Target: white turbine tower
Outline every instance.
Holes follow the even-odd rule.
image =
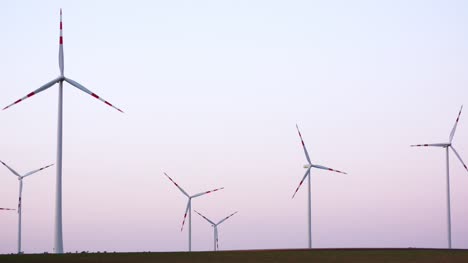
[[[297,130],[301,140],[305,155],[308,164],[304,165],[304,168],[307,169],[299,185],[296,189],[292,197],[293,199],[295,196],[302,184],[305,179],[308,178],[308,248],[312,248],[312,239],[311,234],[312,236],[311,221],[311,181],[310,172],[311,168],[315,168],[325,170],[331,171],[343,174],[347,174],[346,173],[320,165],[318,165],[312,164],[307,150],[298,127],[298,125],[296,125]]]
[[[215,223],[197,211],[195,209],[194,211],[207,221],[210,223],[213,228],[214,232],[214,251],[217,251],[219,248],[219,243],[218,230],[218,226],[229,218],[238,213],[237,211],[228,216],[221,220],[217,223]]]
[[[449,166],[449,148],[451,148],[456,156],[460,161],[466,170],[468,171],[467,167],[458,153],[453,146],[452,142],[463,107],[462,105],[454,125],[451,132],[449,136],[449,143],[420,144],[416,145],[411,145],[411,147],[440,147],[445,148],[446,152],[446,192],[447,198],[446,196],[447,206],[447,230],[448,248],[450,249],[452,248],[451,231],[451,216],[450,193],[450,189]]]
[[[181,228],[181,231],[183,231],[184,224],[188,213],[189,217],[189,229],[188,233],[189,251],[191,251],[191,213],[192,207],[191,203],[193,198],[199,197],[203,195],[218,191],[224,189],[224,187],[218,188],[213,190],[207,191],[190,196],[187,192],[180,187],[174,180],[165,173],[164,173],[169,180],[188,198],[187,206],[185,212]]]
[[[21,175],[14,170],[2,161],[0,161],[3,165],[15,175],[16,175],[19,181],[19,189],[18,210],[18,233],[17,242],[18,242],[17,246],[19,255],[21,252],[21,245],[22,227],[21,229],[22,221],[22,197],[23,179],[26,177],[36,173],[45,169],[53,165],[53,164],[46,166],[36,170],[34,170],[23,175]]]
[[[56,191],[55,217],[54,238],[54,253],[63,253],[63,246],[62,221],[62,141],[63,111],[63,81],[68,82],[69,84],[101,101],[119,111],[123,113],[124,112],[86,88],[77,82],[64,76],[64,61],[63,46],[62,23],[62,10],[60,10],[60,26],[59,49],[59,63],[60,75],[29,94],[4,108],[4,110],[18,103],[51,87],[57,83],[59,84],[58,101],[58,118],[57,141]]]

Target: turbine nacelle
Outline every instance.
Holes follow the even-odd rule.
[[[312,165],[310,164],[304,164],[303,167],[304,169],[308,169],[312,167]]]

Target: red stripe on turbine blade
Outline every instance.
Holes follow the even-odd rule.
[[[106,104],[112,107],[114,106],[110,103],[106,101],[105,102]]]
[[[60,22],[60,30],[62,30],[62,22]]]
[[[28,98],[33,96],[34,94],[35,96],[35,92],[32,92],[27,95]]]
[[[63,42],[63,38],[61,35],[59,39],[59,44],[61,44],[62,46]]]
[[[16,101],[13,103],[16,104],[22,101],[22,99],[20,99]]]
[[[99,96],[94,93],[93,93],[90,95],[96,98],[99,99]]]
[[[186,219],[187,213],[185,213],[183,221],[181,228],[181,232],[183,229],[183,227]]]

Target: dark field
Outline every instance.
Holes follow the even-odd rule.
[[[73,254],[55,255],[51,254],[45,255],[41,254],[23,255],[0,255],[0,263],[19,262],[51,262],[90,263],[94,262],[105,263],[117,263],[130,262],[135,263],[158,262],[168,262],[172,263],[187,262],[197,262],[244,263],[253,262],[257,263],[268,262],[341,262],[372,263],[376,262],[381,263],[391,262],[408,263],[446,262],[455,263],[468,263],[468,250],[412,249],[314,249],[312,250],[266,250],[234,251],[208,252],[194,252],[190,253],[184,252],[152,253],[127,253]]]

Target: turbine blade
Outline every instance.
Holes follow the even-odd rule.
[[[183,230],[183,229],[187,215],[188,211],[190,207],[190,203],[191,201],[190,198],[187,204],[187,208],[186,208],[182,224],[181,229],[182,232]]]
[[[16,209],[4,208],[0,208],[0,210],[10,210],[14,211]]]
[[[5,110],[16,104],[20,103],[20,102],[37,94],[47,89],[53,85],[63,79],[61,78],[63,77],[59,77],[45,84],[39,88],[23,97],[19,99],[13,103],[2,109]]]
[[[118,108],[107,101],[100,97],[83,86],[75,81],[68,78],[64,78],[68,83],[86,93],[101,101],[115,109],[123,113],[124,113],[123,111]]]
[[[309,167],[306,171],[305,175],[303,177],[300,182],[300,183],[296,189],[292,197],[293,199],[301,186],[306,177],[309,175],[311,167]]]
[[[433,144],[425,144],[409,145],[412,147],[446,147],[450,145],[446,143],[435,143]]]
[[[199,213],[199,215],[210,223],[214,225],[216,224],[214,222],[210,220],[206,217],[200,213],[198,211],[194,210],[198,215]]]
[[[296,123],[296,126],[298,133],[300,137],[303,148],[306,158],[310,165],[310,163],[311,163],[309,155],[304,142],[298,126]]]
[[[453,151],[464,167],[468,172],[468,169],[466,165],[458,153],[453,146],[450,146]]]
[[[457,125],[459,121],[460,116],[463,108],[463,104],[461,107],[458,115],[452,130],[450,134],[449,141],[450,142],[452,142],[456,129]]]
[[[187,194],[188,193],[184,191],[175,181],[164,172],[164,176],[165,174],[166,176],[179,190],[185,195],[190,198],[191,197]]]
[[[1,163],[14,174],[19,177],[22,177],[18,174],[20,173],[18,173],[10,167],[5,163],[4,162],[0,160]]]
[[[348,173],[344,172],[330,168],[324,166],[318,165],[310,165],[313,167],[319,169],[331,171],[343,174],[347,174]]]
[[[216,224],[218,225],[222,223],[228,219],[229,218],[233,216],[237,213],[239,212],[237,211],[228,216],[223,219]]]
[[[62,9],[60,9],[60,28],[59,45],[59,66],[61,74],[62,77],[64,74],[64,62],[63,45],[63,40],[62,23]]]
[[[43,170],[54,165],[55,164],[52,164],[48,165],[39,169],[26,173],[23,177],[22,175],[22,178],[29,176],[35,173]]]
[[[218,232],[217,228],[215,229],[216,233],[216,245],[218,251],[219,249],[219,239]]]
[[[213,190],[208,191],[193,195],[192,198],[198,197],[203,195],[218,191],[224,189],[224,187],[220,187],[222,188],[218,188]]]

